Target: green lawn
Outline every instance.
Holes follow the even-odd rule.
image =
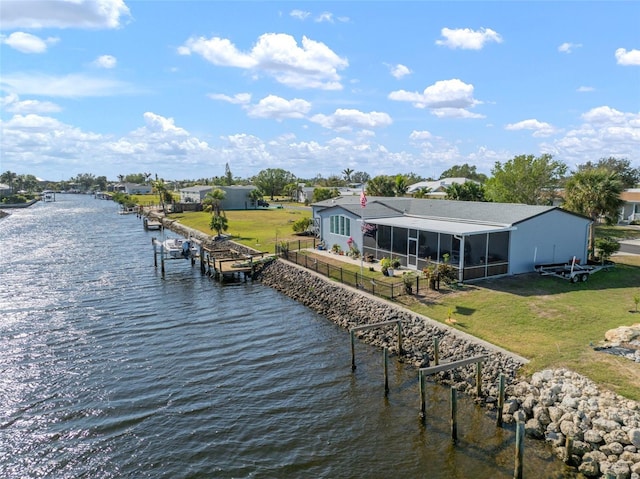
[[[526,369],[530,372],[550,367],[566,367],[585,375],[596,382],[629,398],[640,400],[640,365],[629,360],[594,351],[592,347],[602,341],[607,330],[640,322],[640,313],[635,313],[634,295],[640,294],[640,256],[615,256],[616,267],[608,272],[601,271],[591,276],[587,282],[574,284],[558,278],[544,277],[535,274],[484,281],[464,286],[461,291],[420,298],[405,298],[404,304],[416,312],[444,322],[451,307],[454,311],[455,327],[459,329],[528,358],[531,362]]]

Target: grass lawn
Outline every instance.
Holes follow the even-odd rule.
[[[616,267],[608,272],[601,271],[591,276],[587,282],[574,284],[558,278],[545,277],[534,274],[484,281],[464,286],[461,291],[426,298],[414,297],[402,297],[401,302],[414,311],[444,323],[450,308],[454,310],[455,327],[527,358],[532,362],[525,368],[528,373],[550,367],[567,367],[588,377],[603,386],[635,400],[640,400],[640,365],[629,360],[594,351],[592,347],[602,341],[607,330],[640,322],[640,313],[635,313],[634,295],[640,294],[640,256],[622,255],[615,257]]]
[[[275,244],[284,241],[292,241],[305,238],[294,234],[292,224],[299,219],[311,216],[311,208],[291,207],[286,206],[281,209],[270,208],[268,209],[225,211],[228,222],[228,229],[226,233],[232,236],[232,240],[255,249],[271,253],[275,252]],[[188,213],[172,214],[168,216],[184,225],[212,235],[217,234],[209,228],[211,213],[201,212],[186,212]]]

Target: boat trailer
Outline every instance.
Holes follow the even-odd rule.
[[[571,261],[564,263],[556,263],[535,265],[535,270],[543,276],[555,276],[569,281],[573,283],[582,282],[586,282],[589,278],[589,276],[603,270],[608,270],[613,267],[615,263],[608,261],[601,263],[589,262],[584,266],[574,256]]]

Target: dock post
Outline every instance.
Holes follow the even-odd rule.
[[[478,398],[480,398],[482,393],[482,363],[481,361],[477,363],[476,364],[476,394]]]
[[[424,373],[420,370],[419,371],[419,381],[420,403],[420,410],[421,418],[424,419],[425,417],[426,408],[425,401],[425,377]]]
[[[388,351],[387,347],[383,347],[383,357],[384,379],[384,384],[385,396],[387,396],[389,391],[388,376]]]
[[[350,331],[351,351],[351,355],[352,371],[355,371],[356,367],[355,360],[355,333],[352,329],[352,331]]]
[[[439,365],[439,339],[440,338],[436,337],[433,339],[434,355],[434,363],[436,366]]]
[[[400,320],[399,319],[397,324],[398,330],[398,354],[400,357],[403,353],[403,340],[402,329],[402,325]]]
[[[503,412],[505,396],[505,377],[503,373],[500,373],[499,378],[499,395],[498,399],[497,420],[497,427],[501,427],[503,423]]]
[[[205,274],[206,269],[205,271],[204,254],[204,249],[203,245],[200,245],[199,251],[200,259],[200,264],[201,274]]]
[[[156,245],[156,241],[155,237],[153,238],[152,239],[153,250],[154,256],[154,266],[156,269],[158,265],[157,262],[157,254]]]
[[[565,453],[564,462],[568,464],[571,460],[573,445],[573,437],[569,436],[566,437],[565,446]]]
[[[162,244],[160,248],[161,262],[161,274],[163,280],[165,277],[165,262],[164,247]]]
[[[516,425],[516,441],[515,460],[514,475],[514,479],[523,479],[523,463],[524,445],[525,427],[524,422],[518,421]]]
[[[457,400],[456,389],[452,386],[450,390],[451,398],[451,420],[450,418],[451,426],[451,436],[453,441],[457,441]]]

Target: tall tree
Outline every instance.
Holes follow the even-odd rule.
[[[406,179],[403,175],[397,174],[394,180],[395,185],[394,183],[395,196],[399,197],[404,196],[407,192],[409,185],[406,180]]]
[[[253,183],[273,200],[275,195],[280,195],[286,185],[296,180],[296,177],[291,172],[281,169],[276,169],[271,168],[260,171],[253,179]]]
[[[225,168],[225,183],[228,187],[234,183],[233,181],[233,177],[232,173],[230,169],[229,163],[226,163]]]
[[[438,179],[449,178],[465,178],[478,181],[484,183],[487,179],[487,175],[480,173],[478,173],[475,165],[470,165],[466,163],[462,165],[455,165],[444,171],[442,173]]]
[[[629,160],[625,159],[618,159],[614,157],[600,159],[597,163],[588,162],[582,165],[578,165],[578,171],[602,168],[617,174],[625,189],[633,188],[640,183],[640,168],[633,168]]]
[[[219,237],[223,232],[228,230],[228,220],[226,216],[222,214],[215,214],[211,216],[210,225],[210,229],[216,231]]]
[[[337,188],[314,188],[313,194],[312,201],[317,202],[322,201],[340,196],[340,194]]]
[[[366,188],[368,196],[375,196],[392,197],[396,196],[396,190],[395,179],[392,177],[384,175],[380,175],[373,178],[367,182],[367,188]]]
[[[565,199],[564,208],[591,218],[595,224],[603,217],[609,223],[615,222],[622,203],[620,195],[623,190],[623,184],[616,173],[603,168],[585,169],[577,171],[567,181],[565,187]],[[593,224],[590,229],[589,250],[593,256],[595,244],[594,239],[595,234]]]
[[[5,182],[9,186],[13,193],[13,188],[15,180],[16,180],[18,175],[15,173],[8,170],[0,175],[0,181]]]
[[[489,200],[504,203],[522,203],[532,205],[542,205],[551,204],[557,193],[559,183],[568,168],[564,163],[553,159],[550,154],[544,154],[538,157],[531,155],[523,155],[517,156],[505,163],[497,162],[492,170],[492,177],[486,182],[486,194]]]
[[[352,181],[351,176],[354,172],[354,170],[349,168],[345,168],[342,172],[344,179],[349,183]]]
[[[368,173],[359,171],[360,172],[357,172],[353,173],[351,177],[353,182],[356,183],[362,184],[366,183],[370,180],[370,176]]]

